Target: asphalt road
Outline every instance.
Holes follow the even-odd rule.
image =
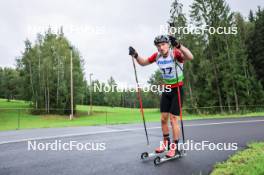
[[[161,138],[161,131],[159,123],[147,123],[151,146],[146,146],[146,142],[142,124],[117,125],[107,126],[81,127],[57,128],[10,131],[0,132],[0,175],[43,175],[52,174],[69,175],[84,174],[91,175],[95,174],[102,175],[110,174],[117,175],[152,174],[173,175],[178,174],[183,175],[188,174],[209,174],[215,163],[225,160],[236,151],[232,150],[211,150],[207,147],[203,150],[189,150],[186,157],[164,163],[159,166],[154,166],[153,159],[145,161],[140,160],[140,153],[146,151],[150,151],[157,147]],[[222,143],[227,145],[232,143],[236,143],[239,150],[245,148],[247,143],[253,141],[264,141],[264,117],[254,117],[250,118],[230,119],[217,119],[203,120],[185,121],[185,133],[186,139],[195,143],[200,143],[203,141],[209,141],[206,143]],[[28,150],[28,140],[35,141],[38,145],[49,143],[53,143],[57,141],[61,143],[69,143],[73,141],[76,143],[83,144],[94,145],[93,149],[106,148],[103,150],[75,150],[71,151],[39,150],[38,151]]]

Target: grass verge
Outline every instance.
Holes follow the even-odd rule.
[[[30,113],[29,107],[29,103],[23,101],[13,100],[9,102],[5,99],[0,99],[0,130],[9,130],[31,128],[61,127],[75,126],[79,126],[100,125],[134,123],[139,123],[143,121],[140,114],[139,109],[129,108],[116,107],[98,106],[93,106],[93,115],[88,115],[87,111],[90,107],[82,105],[77,105],[77,112],[76,116],[73,120],[69,120],[69,116],[53,115],[34,115]],[[226,118],[234,118],[256,116],[264,116],[264,112],[258,111],[257,112],[253,112],[241,114],[225,114],[203,115],[191,115],[184,112],[183,120],[205,119]],[[144,109],[146,120],[148,122],[160,122],[160,114],[158,109]]]
[[[221,163],[216,164],[214,169],[211,174],[212,175],[263,175],[264,173],[264,142],[257,142],[249,144],[247,149],[237,152],[226,161]]]

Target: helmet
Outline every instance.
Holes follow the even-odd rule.
[[[156,45],[160,43],[169,43],[170,41],[169,37],[166,35],[160,35],[156,37],[155,36],[154,43]]]

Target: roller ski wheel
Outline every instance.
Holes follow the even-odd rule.
[[[154,160],[154,165],[156,165],[156,166],[160,164],[161,162],[161,157],[157,156]]]
[[[149,156],[148,152],[143,152],[141,155],[141,159],[143,160],[148,158]]]
[[[180,150],[175,156],[171,157],[167,157],[166,155],[162,157],[158,156],[154,159],[154,164],[155,166],[160,165],[160,164],[170,160],[172,160],[180,158],[186,156],[186,152],[184,150]]]
[[[155,151],[150,153],[146,152],[141,153],[141,160],[145,160],[159,155],[162,154],[169,152],[166,150],[166,151],[159,153],[155,152]]]

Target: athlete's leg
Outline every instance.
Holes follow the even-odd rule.
[[[178,122],[178,116],[175,115],[170,113],[170,121],[172,129],[173,137],[173,144],[170,145],[170,151],[165,155],[168,157],[172,157],[176,155],[179,151],[178,147],[178,143],[180,136],[180,130]]]
[[[180,136],[180,128],[178,123],[178,119],[181,111],[181,105],[179,105],[180,100],[181,101],[178,97],[178,93],[177,92],[178,89],[174,89],[173,92],[172,104],[170,110],[170,121],[172,129],[173,137],[173,143],[175,144],[171,144],[170,150],[167,154],[166,156],[168,157],[172,157],[179,151],[178,144]],[[182,102],[181,103],[182,105]]]
[[[171,103],[171,98],[170,94],[169,94],[165,92],[163,92],[161,98],[160,104],[161,120],[161,124],[163,136],[165,134],[169,134],[168,121],[170,109]]]
[[[173,96],[172,103],[170,111],[170,122],[172,127],[173,139],[174,141],[178,141],[180,137],[180,129],[178,121],[179,118],[180,120],[181,109],[183,102],[182,104],[183,96],[183,91],[182,87],[180,88],[179,89],[179,94],[178,92],[178,88],[175,88],[173,92]]]
[[[169,113],[165,112],[162,112],[161,115],[161,125],[163,136],[163,145],[158,147],[158,148],[155,149],[156,154],[157,153],[161,153],[168,149],[169,149],[170,142],[169,131],[168,123]]]
[[[170,122],[172,127],[173,139],[174,141],[179,140],[180,136],[180,129],[178,121],[179,116],[178,116],[171,114],[170,115]]]
[[[161,123],[162,131],[163,135],[165,135],[169,134],[169,130],[168,123],[169,113],[165,112],[162,112],[161,115]]]
[[[155,150],[158,153],[164,152],[165,150],[169,148],[170,142],[169,132],[168,121],[170,109],[171,103],[171,95],[169,93],[163,92],[161,98],[160,104],[161,120],[161,125],[163,137],[163,145],[165,145],[166,146],[161,146]]]

